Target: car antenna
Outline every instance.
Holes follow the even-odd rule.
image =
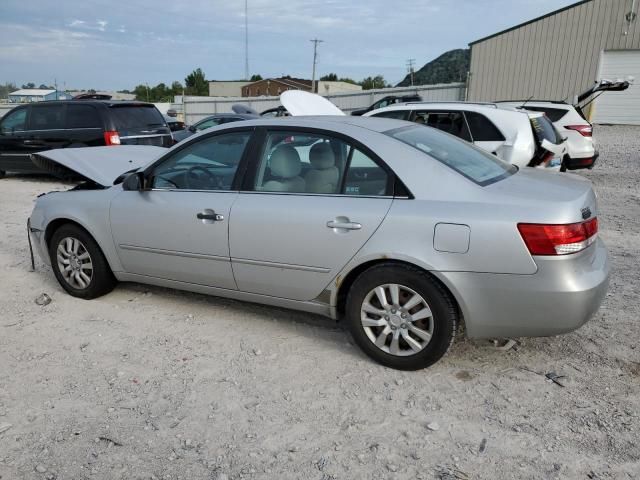
[[[520,108],[524,108],[524,107],[533,97],[533,95],[531,96],[525,100],[521,106],[520,107]]]

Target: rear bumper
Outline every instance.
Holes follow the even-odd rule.
[[[465,272],[448,272],[443,275],[456,296],[463,312],[468,336],[474,338],[536,336],[549,336],[568,332],[577,329],[587,322],[598,309],[605,296],[608,286],[610,268],[607,249],[599,238],[594,244],[584,251],[574,255],[559,257],[534,257],[539,270],[533,275],[507,275]]]
[[[596,151],[592,156],[584,157],[578,157],[572,158],[568,156],[565,157],[564,164],[567,170],[587,169],[591,169],[595,164],[600,154]]]

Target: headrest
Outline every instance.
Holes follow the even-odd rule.
[[[309,160],[312,166],[316,169],[327,169],[335,166],[335,156],[333,151],[329,143],[324,142],[322,143],[318,143],[312,146],[309,153]]]
[[[275,176],[283,178],[292,178],[298,176],[301,171],[301,163],[300,158],[295,148],[289,145],[281,145],[275,149],[270,158],[270,165],[271,173]]]

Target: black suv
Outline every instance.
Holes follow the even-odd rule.
[[[389,106],[398,103],[418,102],[422,101],[422,97],[416,94],[410,94],[406,95],[398,96],[392,95],[386,96],[381,99],[377,101],[367,108],[355,110],[351,112],[351,115],[358,116],[364,115],[366,113],[373,110]]]
[[[171,133],[162,115],[153,104],[127,101],[71,100],[67,101],[47,101],[17,106],[0,119],[0,177],[7,171],[44,173],[29,159],[32,153],[50,149],[118,145],[149,145],[169,147],[173,144]]]

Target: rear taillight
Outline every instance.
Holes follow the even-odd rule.
[[[108,146],[116,145],[120,145],[121,143],[119,135],[117,131],[106,131],[105,130],[104,135],[105,144]]]
[[[582,136],[586,137],[590,137],[592,136],[592,132],[593,130],[591,125],[567,125],[566,124],[565,129],[579,132]]]
[[[596,217],[584,222],[560,225],[556,224],[534,224],[524,223],[518,224],[518,229],[527,247],[532,255],[563,255],[575,253],[583,250],[593,243],[597,236],[598,226],[598,222]]]

